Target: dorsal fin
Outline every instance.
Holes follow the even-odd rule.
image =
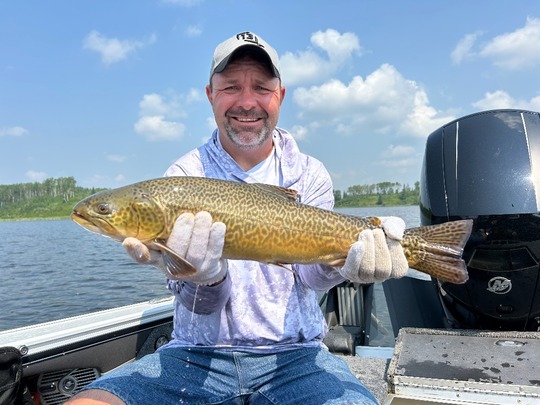
[[[260,189],[275,196],[287,199],[293,201],[300,202],[300,196],[296,190],[286,188],[262,183],[253,183],[251,185]]]

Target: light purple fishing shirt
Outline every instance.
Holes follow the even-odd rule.
[[[327,326],[318,302],[318,291],[325,291],[345,280],[333,267],[317,265],[286,265],[292,272],[275,265],[268,265],[253,261],[228,260],[228,275],[223,282],[214,286],[198,286],[185,282],[169,280],[168,284],[175,297],[175,309],[173,339],[169,344],[179,346],[201,345],[233,348],[237,350],[271,352],[285,350],[302,345],[319,346],[327,331]],[[332,210],[334,200],[332,183],[328,172],[320,161],[300,152],[294,139],[287,131],[277,128],[274,132],[274,151],[279,173],[278,185],[298,191],[303,203]],[[207,143],[181,157],[166,171],[165,176],[199,176],[251,183],[257,182],[238,165],[222,147],[219,141],[217,129]]]

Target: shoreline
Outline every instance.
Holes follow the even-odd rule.
[[[33,217],[13,218],[0,218],[0,222],[16,222],[39,221],[43,220],[44,221],[50,221],[59,220],[70,219],[70,217],[68,216],[64,216],[60,217]]]
[[[69,215],[64,216],[52,217],[31,217],[9,218],[0,218],[0,222],[11,222],[34,221],[41,220],[46,221],[61,220],[70,219]],[[367,208],[379,208],[383,207],[387,208],[400,207],[407,207],[418,206],[418,204],[408,204],[392,205],[388,205],[382,204],[384,205],[372,205],[350,206],[334,206],[334,209],[344,209]]]

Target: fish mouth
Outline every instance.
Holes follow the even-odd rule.
[[[94,218],[86,216],[74,210],[71,215],[71,219],[79,225],[88,230],[106,236],[116,239],[124,239],[119,237],[119,235],[115,228],[106,221],[102,219],[98,218]]]
[[[81,225],[86,225],[84,224],[90,223],[87,218],[76,211],[73,211],[71,214],[71,219],[77,223]]]
[[[93,221],[89,220],[86,216],[82,215],[76,211],[71,212],[71,219],[79,225],[91,231],[98,233],[103,233],[100,228],[100,227],[94,224]]]

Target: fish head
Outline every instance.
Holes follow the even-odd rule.
[[[133,237],[145,241],[162,238],[167,231],[165,214],[158,200],[153,197],[151,193],[141,187],[133,186],[127,186],[118,189],[102,191],[88,197],[76,204],[71,215],[72,219],[87,230],[122,241],[127,237]]]

